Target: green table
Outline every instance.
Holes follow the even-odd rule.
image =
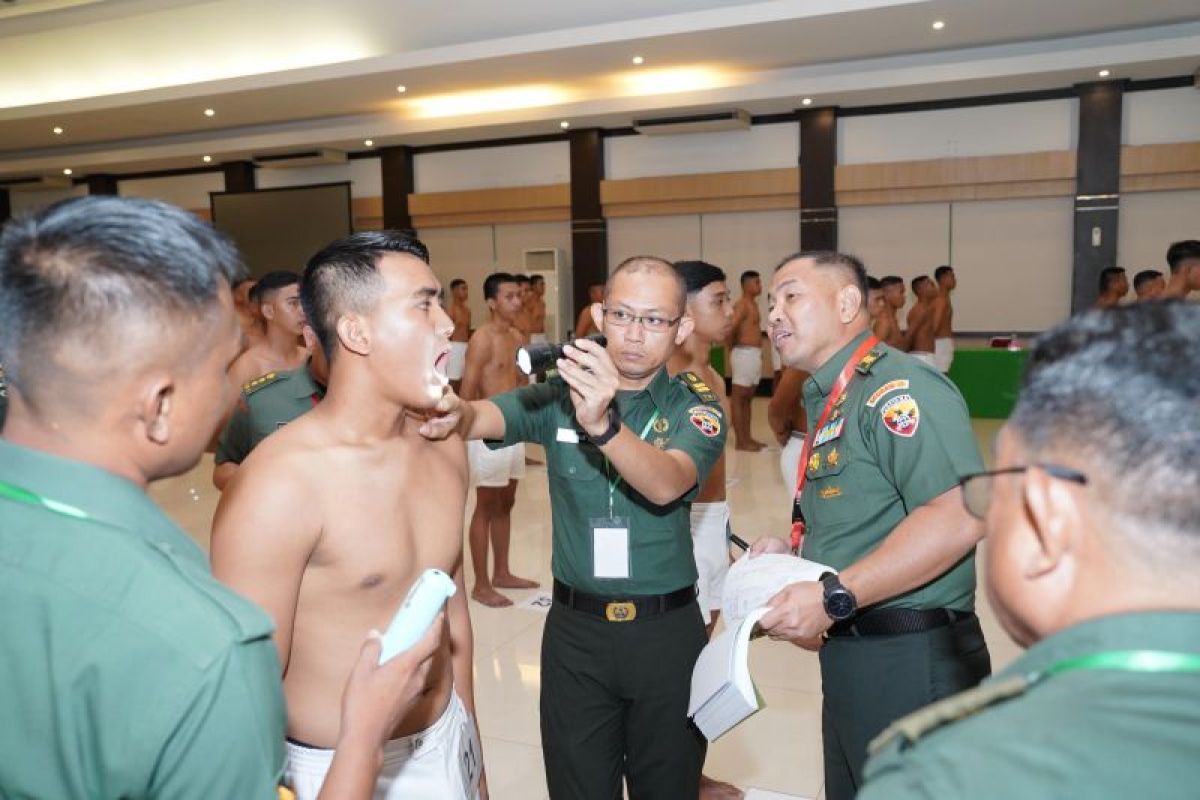
[[[948,375],[962,392],[972,417],[1002,419],[1009,416],[1015,404],[1027,356],[1026,351],[995,348],[958,348]]]

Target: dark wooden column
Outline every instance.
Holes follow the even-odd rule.
[[[9,190],[5,189],[0,189],[0,227],[12,216],[11,211],[11,206]]]
[[[95,174],[87,176],[86,183],[89,195],[115,195],[119,194],[117,180],[115,176],[107,174]]]
[[[383,226],[387,229],[412,229],[413,225],[409,205],[409,195],[415,191],[414,170],[414,156],[411,146],[392,146],[379,148],[382,191],[382,202]]]
[[[248,161],[224,162],[223,167],[226,192],[249,192],[256,190],[256,176],[254,163]]]
[[[588,286],[606,283],[608,275],[607,229],[600,198],[600,185],[605,173],[604,148],[600,128],[573,130],[569,133],[573,293],[573,312],[576,317],[580,310],[589,303]]]
[[[837,113],[836,107],[798,109],[800,145],[799,163],[800,171],[800,241],[802,250],[836,250],[838,242],[837,213],[834,184],[836,157]]]
[[[1079,106],[1077,156],[1077,179],[1074,213],[1074,241],[1072,275],[1072,314],[1094,305],[1099,293],[1098,282],[1101,270],[1116,265],[1119,204],[1121,129],[1124,80],[1078,84]]]

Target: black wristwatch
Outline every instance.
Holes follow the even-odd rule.
[[[621,428],[622,423],[618,408],[614,405],[609,407],[608,414],[609,427],[601,434],[597,436],[593,436],[589,435],[589,441],[594,445],[598,447],[605,445],[618,434]]]
[[[846,620],[855,614],[858,606],[857,600],[852,592],[843,585],[835,573],[827,572],[819,578],[824,587],[824,610],[829,617],[836,622]]]

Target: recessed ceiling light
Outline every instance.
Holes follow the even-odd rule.
[[[932,28],[935,30],[941,30],[945,28],[945,22],[940,20],[932,22]]]
[[[206,108],[203,113],[207,117],[213,117],[215,114],[215,110],[211,108]]]
[[[564,129],[568,129],[570,126],[570,122],[565,120],[560,122],[560,128]]]
[[[407,87],[404,85],[397,85],[396,89],[398,93],[404,93],[407,91]]]
[[[644,63],[644,56],[637,55],[632,58],[632,63],[635,65],[640,65]]]
[[[807,106],[811,105],[813,103],[813,99],[809,97],[806,97],[801,100],[802,105]]]
[[[364,146],[369,147],[373,147],[374,143],[372,139],[367,139],[365,140],[364,141]]]
[[[64,133],[64,129],[60,126],[55,126],[52,130],[53,135],[61,135]]]
[[[62,174],[69,176],[73,174],[73,170],[70,168],[64,168],[62,172],[64,173]]]
[[[1103,69],[1098,72],[1099,77],[1107,77],[1111,74],[1109,69]]]
[[[212,159],[213,158],[209,155],[204,155],[201,160],[205,163],[211,163]]]

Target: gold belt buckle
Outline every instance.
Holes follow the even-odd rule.
[[[637,612],[636,605],[631,602],[608,602],[605,608],[605,616],[608,621],[613,622],[626,622],[636,620]]]

